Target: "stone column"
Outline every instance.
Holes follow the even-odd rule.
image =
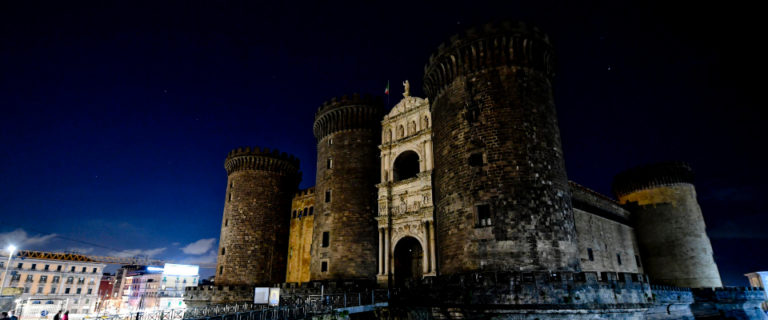
[[[426,163],[426,170],[431,170],[433,169],[432,150],[432,144],[431,140],[428,140],[424,142],[424,156]]]
[[[430,266],[431,264],[430,272],[435,273],[436,271],[436,259],[435,248],[434,227],[434,221],[430,221],[428,222],[429,228],[429,241],[428,239],[430,250]]]
[[[430,269],[430,263],[431,249],[429,244],[429,240],[428,233],[429,225],[428,221],[422,222],[424,228],[424,232],[423,237],[424,237],[423,260],[423,274],[429,273]]]
[[[378,231],[378,248],[379,246],[378,257],[379,262],[378,265],[378,274],[383,274],[383,266],[384,262],[383,255],[383,229],[379,228]]]
[[[390,249],[390,232],[388,228],[384,228],[384,252],[385,250],[384,257],[384,274],[388,276],[389,272]]]

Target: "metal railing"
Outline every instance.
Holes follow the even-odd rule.
[[[188,308],[182,317],[186,319],[227,320],[277,320],[309,318],[313,315],[328,314],[334,313],[337,309],[360,306],[371,305],[388,300],[388,290],[368,290],[362,292],[330,294],[325,295],[293,294],[286,298],[281,298],[280,306],[274,307],[247,303],[243,304],[231,304],[213,305],[197,308]]]

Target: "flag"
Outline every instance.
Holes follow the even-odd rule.
[[[389,94],[389,80],[387,83],[387,86],[386,86],[384,94],[387,95]]]

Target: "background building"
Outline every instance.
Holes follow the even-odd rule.
[[[750,286],[763,289],[768,297],[768,271],[758,271],[754,272],[745,274],[748,279]],[[768,310],[768,301],[762,303],[762,308],[764,311]]]
[[[105,264],[96,262],[83,255],[74,254],[60,255],[67,259],[41,259],[29,258],[12,260],[5,281],[4,288],[18,288],[21,293],[15,300],[16,304],[15,311],[20,318],[38,318],[43,310],[54,315],[59,310],[69,310],[71,318],[94,314],[98,298],[98,290],[103,269]],[[4,273],[7,261],[0,262],[0,272]]]
[[[96,308],[96,312],[102,312],[109,311],[110,302],[112,301],[112,293],[116,282],[114,274],[107,273],[103,273],[101,279],[98,290],[98,300]]]
[[[121,303],[119,313],[131,312],[176,309],[182,309],[187,308],[183,301],[185,288],[197,286],[199,275],[199,268],[195,265],[165,264],[164,267],[156,267],[148,266],[141,269],[127,272],[122,285]]]

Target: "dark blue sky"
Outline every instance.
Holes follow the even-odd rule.
[[[768,218],[762,195],[768,193],[768,179],[761,155],[766,137],[763,89],[765,66],[757,9],[737,6],[602,3],[598,2],[438,2],[272,3],[204,1],[142,3],[126,2],[1,2],[0,7],[0,242],[13,241],[28,249],[73,250],[95,254],[144,254],[186,262],[214,261],[223,205],[226,175],[222,163],[230,148],[247,145],[275,147],[300,157],[304,188],[314,184],[315,148],[311,128],[315,109],[330,97],[355,92],[382,94],[388,79],[392,82],[394,104],[402,89],[398,83],[409,78],[414,95],[420,95],[424,64],[437,45],[462,29],[496,19],[521,19],[535,23],[550,34],[558,55],[556,98],[569,178],[608,195],[613,174],[630,167],[654,161],[684,160],[696,168],[699,197],[724,282],[731,285],[746,285],[742,273],[768,269],[768,257],[757,254],[768,238]]]

